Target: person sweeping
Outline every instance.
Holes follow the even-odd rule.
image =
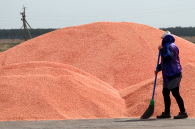
[[[168,31],[166,31],[162,36],[162,45],[159,45],[158,48],[160,52],[161,59],[161,63],[158,66],[156,72],[155,70],[155,74],[158,74],[159,71],[162,71],[163,79],[163,91],[162,91],[164,99],[165,111],[159,116],[156,117],[159,118],[171,118],[170,110],[171,102],[170,96],[170,92],[172,92],[172,94],[176,100],[180,110],[179,114],[176,116],[174,116],[174,119],[180,119],[187,118],[188,116],[185,110],[184,103],[179,91],[180,82],[182,77],[182,68],[180,62],[179,55],[179,51],[178,47],[174,44],[175,40],[174,36]]]

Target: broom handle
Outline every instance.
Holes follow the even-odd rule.
[[[152,99],[154,99],[155,87],[156,86],[157,74],[155,76],[154,86],[153,91]],[[158,70],[159,61],[160,57],[160,50],[159,52],[157,64],[156,71]]]

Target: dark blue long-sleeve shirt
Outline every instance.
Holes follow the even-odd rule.
[[[182,76],[182,68],[180,64],[179,54],[179,50],[177,46],[174,44],[175,40],[175,38],[170,34],[166,36],[163,39],[162,44],[163,48],[161,49],[160,50],[161,59],[161,63],[158,67],[159,72],[161,70],[162,70],[163,78],[164,81],[167,82],[176,77],[181,76]]]

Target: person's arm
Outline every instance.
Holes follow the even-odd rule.
[[[161,68],[161,64],[158,64],[158,65],[155,71],[155,74],[159,74],[157,73],[162,70]]]
[[[159,46],[159,51],[161,52],[161,56],[163,59],[167,59],[168,60],[173,59],[173,55],[174,55],[173,49],[171,45],[169,45],[166,49],[162,47]]]

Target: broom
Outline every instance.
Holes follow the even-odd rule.
[[[154,110],[154,97],[156,82],[157,78],[157,74],[156,73],[155,78],[154,85],[152,99],[151,100],[148,108],[145,112],[141,117],[141,119],[146,119],[150,118],[153,114]],[[157,64],[156,71],[158,71],[159,60],[160,56],[160,50],[159,52]]]

